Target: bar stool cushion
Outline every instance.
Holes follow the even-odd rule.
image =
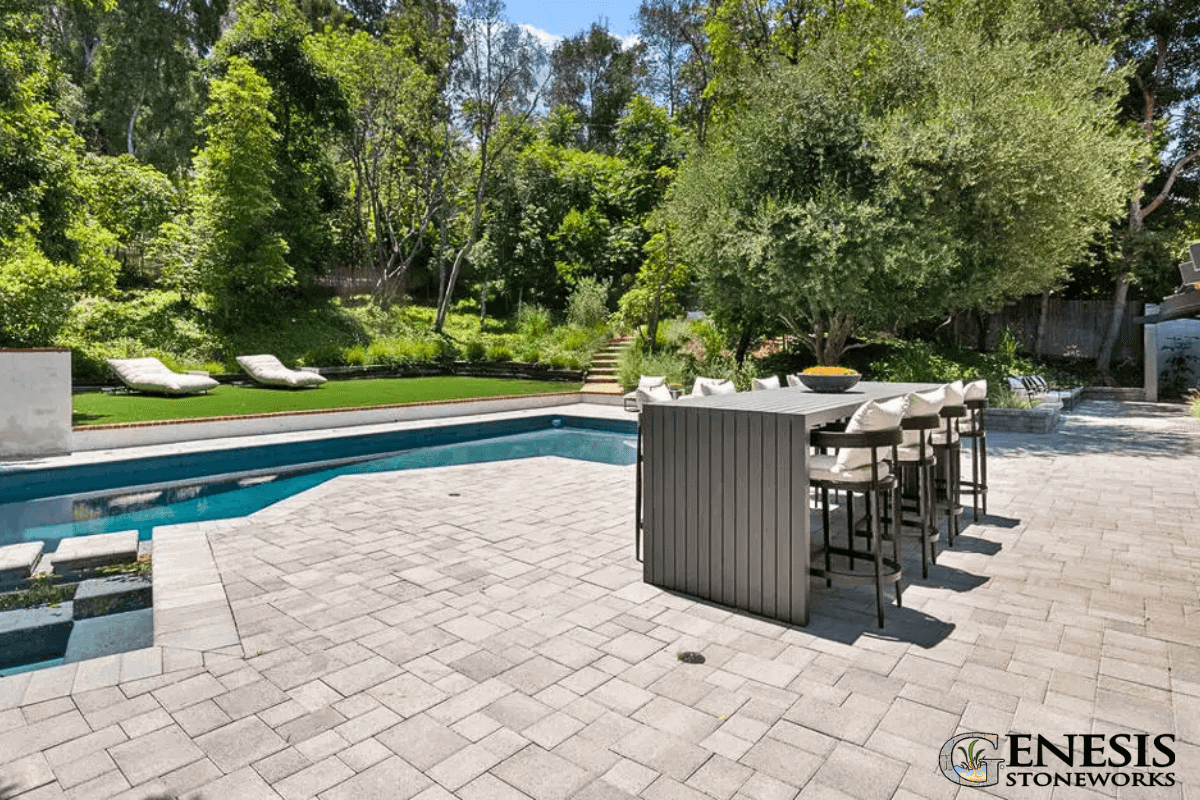
[[[909,402],[908,395],[883,402],[869,400],[857,409],[845,428],[845,433],[862,433],[899,427],[902,418]],[[834,471],[840,473],[871,465],[872,453],[870,448],[841,448],[838,452]]]
[[[967,383],[963,389],[964,401],[977,400],[983,400],[987,398],[987,381],[982,379]]]
[[[939,388],[911,394],[907,416],[929,416],[938,414],[945,402],[945,386]],[[905,430],[903,434],[904,438],[903,446],[915,446],[919,444],[922,431],[918,430]]]
[[[837,469],[837,455],[816,454],[809,456],[809,468],[810,480],[834,483],[856,483],[870,481],[872,477],[870,464],[846,470]],[[877,474],[880,479],[886,478],[890,473],[890,468],[887,462],[880,462]]]
[[[941,447],[947,443],[947,438],[946,431],[943,429],[931,432],[930,437],[930,443]],[[958,431],[951,431],[951,435],[948,441],[952,444],[958,442],[960,438]]]
[[[731,381],[724,379],[701,377],[697,377],[693,385],[692,395],[708,396],[730,394],[736,393],[736,388]]]
[[[769,390],[781,388],[781,383],[778,375],[773,375],[766,378],[752,378],[751,391],[760,390]]]
[[[945,395],[944,405],[955,406],[959,406],[963,405],[965,401],[964,394],[964,386],[962,381],[958,380],[944,385]]]
[[[798,376],[794,374],[787,374],[787,382],[788,386],[793,388],[797,387],[801,387],[803,385]]]
[[[635,393],[636,398],[639,410],[647,403],[653,403],[670,402],[673,400],[669,388],[664,384],[643,388],[638,388]]]
[[[920,449],[918,446],[902,445],[897,448],[897,454],[899,462],[917,462],[921,460]],[[926,450],[925,455],[926,459],[932,461],[934,457],[931,451]]]

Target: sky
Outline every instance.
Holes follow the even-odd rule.
[[[507,16],[511,22],[527,26],[547,45],[551,46],[560,38],[570,36],[584,30],[600,17],[607,17],[609,32],[623,39],[631,36],[636,29],[632,18],[639,4],[638,0],[505,0]]]

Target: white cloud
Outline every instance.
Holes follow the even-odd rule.
[[[553,34],[529,24],[522,23],[518,26],[536,38],[539,42],[549,53],[564,37],[559,35]]]

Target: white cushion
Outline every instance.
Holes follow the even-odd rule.
[[[652,386],[648,388],[640,388],[635,391],[639,412],[647,403],[671,402],[673,399],[668,387],[660,384],[656,386]]]
[[[916,462],[920,461],[920,450],[919,446],[904,445],[897,448],[898,459],[902,462]],[[932,463],[936,462],[932,449],[926,449],[925,454],[926,459]]]
[[[148,357],[132,359],[108,359],[108,363],[121,381],[131,388],[141,391],[171,394],[195,394],[202,393],[218,385],[217,381],[207,376],[175,373],[169,369],[156,358]]]
[[[912,393],[907,416],[924,416],[937,415],[945,403],[945,386],[939,388],[916,393]],[[914,446],[919,444],[922,431],[916,430],[905,430],[903,434],[905,446]]]
[[[648,389],[654,387],[665,385],[665,376],[640,376],[637,388],[640,389]]]
[[[697,377],[694,382],[690,395],[697,396],[703,395],[701,387],[710,384],[720,383],[723,379],[703,377]]]
[[[736,388],[732,381],[726,380],[720,380],[713,382],[699,383],[701,379],[697,379],[697,386],[701,396],[710,396],[736,394]]]
[[[789,387],[799,387],[803,386],[803,385],[798,376],[794,374],[787,374],[787,382]]]
[[[987,381],[981,379],[965,384],[963,392],[964,396],[964,400],[983,400],[987,398]]]
[[[947,435],[945,429],[931,431],[930,440],[931,444],[942,446],[947,443]],[[952,430],[949,440],[951,444],[955,443],[959,441],[959,435],[956,431]]]
[[[252,379],[263,385],[292,387],[315,386],[325,383],[327,379],[314,372],[288,369],[274,355],[264,355],[241,356],[235,357],[238,363]]]
[[[870,399],[857,409],[845,429],[847,433],[860,433],[898,428],[908,399],[908,395],[881,403]],[[837,473],[847,472],[871,464],[871,448],[839,448],[837,456],[837,461],[833,471]]]
[[[1006,379],[1010,389],[1015,393],[1020,394],[1025,394],[1027,391],[1023,381],[1017,377],[1009,377]]]
[[[781,388],[781,383],[778,375],[773,375],[767,378],[753,378],[751,387],[752,391],[757,390],[768,390]]]
[[[947,384],[943,387],[945,390],[945,406],[961,406],[964,402],[964,389],[962,381],[958,380]]]
[[[871,464],[847,470],[838,470],[837,465],[837,455],[815,454],[809,456],[809,479],[841,483],[869,481],[871,477]],[[881,461],[877,473],[880,479],[887,477],[890,473],[890,468],[887,462]]]

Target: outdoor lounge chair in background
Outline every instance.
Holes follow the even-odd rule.
[[[641,376],[635,390],[628,393],[623,396],[624,409],[627,411],[640,411],[641,402],[638,397],[638,392],[647,390],[658,387],[666,387],[665,376]]]
[[[313,371],[299,370],[292,370],[283,365],[277,357],[267,354],[262,355],[242,356],[235,357],[238,363],[253,380],[262,385],[272,387],[302,388],[318,386],[326,382],[326,378]]]
[[[156,358],[146,357],[131,359],[108,359],[108,363],[121,382],[130,389],[150,393],[181,395],[206,393],[212,388],[218,385],[217,381],[206,375],[176,373],[169,369]]]

